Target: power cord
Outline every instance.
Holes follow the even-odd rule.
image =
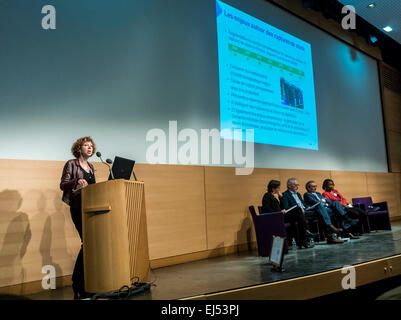
[[[155,287],[157,286],[156,282],[158,281],[158,278],[155,272],[150,268],[149,268],[151,275],[151,279],[153,275],[154,280],[150,282],[152,286],[156,286]]]
[[[113,292],[97,293],[91,296],[90,300],[105,299],[112,299],[125,300],[133,296],[144,292],[149,291],[152,286],[158,286],[154,283],[156,283],[158,279],[156,275],[153,271],[150,266],[150,261],[149,261],[148,269],[145,279],[149,272],[157,279],[151,282],[139,282],[140,278],[136,276],[130,279],[132,285],[130,286],[125,285],[118,290]]]
[[[97,293],[93,295],[90,299],[90,300],[105,299],[110,299],[125,300],[132,297],[137,294],[145,292],[150,290],[151,284],[152,283],[140,282],[134,282],[129,286],[125,285],[118,290],[113,292],[103,293]]]

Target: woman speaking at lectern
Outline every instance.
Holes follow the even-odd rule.
[[[85,292],[84,283],[83,254],[82,243],[82,226],[81,203],[81,189],[85,187],[89,184],[95,183],[94,167],[87,161],[96,151],[96,146],[93,140],[89,137],[82,137],[75,141],[72,146],[71,151],[75,158],[66,162],[64,167],[61,179],[60,187],[63,192],[62,200],[69,205],[72,219],[81,239],[81,248],[75,264],[72,276],[72,285],[74,293],[74,299],[83,298],[87,297],[89,295]]]

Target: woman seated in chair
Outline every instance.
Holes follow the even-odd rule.
[[[333,201],[339,201],[346,211],[348,216],[353,219],[358,219],[359,221],[358,225],[354,226],[358,229],[355,233],[362,233],[362,226],[364,226],[364,231],[369,230],[368,225],[368,220],[367,213],[363,210],[359,208],[351,206],[338,190],[334,189],[334,183],[332,179],[325,179],[322,187],[325,191],[322,195],[327,198]]]
[[[290,223],[291,227],[291,234],[288,235],[288,244],[290,249],[292,242],[292,238],[295,238],[296,243],[299,249],[303,247],[308,248],[313,247],[313,245],[310,245],[307,239],[314,236],[314,235],[307,230],[307,223],[304,214],[299,210],[293,210],[287,213],[285,209],[282,209],[280,201],[281,201],[282,195],[280,191],[280,181],[276,180],[271,180],[267,187],[267,193],[263,196],[262,203],[262,213],[278,212],[282,212],[284,215],[284,223]]]

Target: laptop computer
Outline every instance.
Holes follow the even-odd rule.
[[[133,160],[128,159],[116,156],[115,158],[111,169],[114,177],[114,179],[124,179],[129,180],[133,171],[133,168],[135,164],[135,161]],[[112,180],[112,177],[110,173],[108,180]]]

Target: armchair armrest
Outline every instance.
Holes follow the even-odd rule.
[[[374,203],[373,202],[372,206],[376,206],[381,208],[381,210],[389,211],[388,210],[388,206],[387,201],[382,202]]]
[[[280,211],[278,212],[273,212],[265,213],[261,212],[259,216],[265,216],[279,214],[284,214]]]
[[[284,222],[284,216],[282,212],[272,212],[270,213],[260,213],[256,218],[259,223],[268,223],[272,221],[282,221],[283,224]]]
[[[284,214],[281,212],[273,212],[271,213],[262,213],[256,217],[256,226],[257,224],[259,230],[265,232],[268,230],[275,230],[276,234],[277,235],[284,236],[286,235],[285,231],[284,222]]]
[[[365,211],[368,209],[366,208],[365,204],[359,203],[355,203],[357,204],[353,204],[354,207],[359,208]]]

